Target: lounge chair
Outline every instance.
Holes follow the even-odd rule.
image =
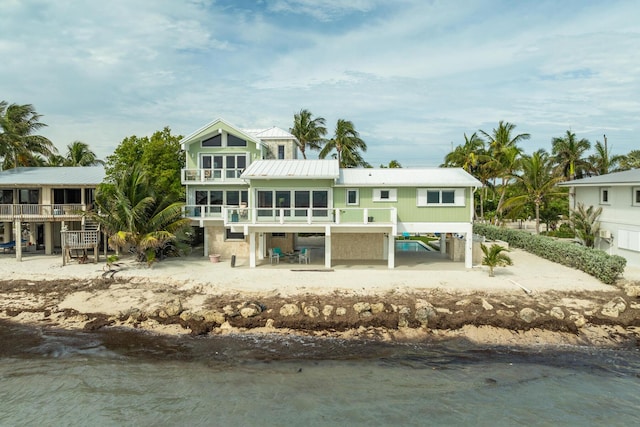
[[[272,248],[268,249],[270,261],[271,264],[275,263],[278,264],[281,257],[281,252],[279,248],[275,248],[271,249]]]
[[[13,240],[8,242],[2,243],[0,243],[0,249],[1,249],[6,252],[11,250],[15,249],[16,244],[15,240]]]
[[[299,263],[303,263],[308,264],[310,263],[310,250],[307,248],[302,248],[300,251],[298,259]]]

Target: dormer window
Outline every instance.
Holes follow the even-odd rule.
[[[222,135],[218,134],[214,136],[209,138],[202,141],[202,147],[221,147],[222,145]]]
[[[247,141],[231,134],[227,134],[227,146],[230,147],[246,147],[247,145]]]

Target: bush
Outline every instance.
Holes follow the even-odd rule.
[[[482,224],[474,224],[473,229],[474,233],[482,235],[491,240],[501,240],[509,243],[509,245],[523,250],[550,261],[581,270],[607,284],[613,284],[623,272],[626,265],[626,259],[617,255],[609,255],[603,251],[582,246],[571,242],[555,240],[549,237],[531,234],[527,232]]]

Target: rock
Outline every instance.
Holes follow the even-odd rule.
[[[336,315],[338,316],[342,316],[346,315],[347,311],[347,309],[343,307],[338,307],[336,310]]]
[[[326,305],[323,307],[322,314],[327,317],[331,315],[333,313],[334,307],[333,305]]]
[[[435,309],[431,304],[424,300],[416,300],[416,308],[415,312],[414,317],[417,321],[421,323],[422,327],[427,327],[429,319],[430,319],[438,315]]]
[[[485,299],[483,297],[482,302],[482,306],[484,309],[485,310],[490,311],[488,310],[493,310],[494,307]]]
[[[624,287],[624,288],[626,295],[630,297],[635,297],[633,298],[640,296],[640,286],[634,285],[628,285]]]
[[[169,317],[176,316],[180,314],[183,310],[183,308],[180,300],[174,300],[169,303],[165,306],[164,310]]]
[[[227,305],[222,308],[224,314],[230,317],[234,317],[238,315],[239,314],[237,310],[233,307],[231,305]]]
[[[210,311],[206,311],[202,313],[202,315],[205,321],[215,323],[220,325],[221,324],[225,322],[226,318],[226,316],[222,313],[217,311],[211,310]]]
[[[586,324],[586,320],[584,316],[580,314],[576,313],[569,315],[569,320],[573,321],[575,325],[579,328],[585,325]]]
[[[617,317],[626,310],[627,306],[626,301],[620,297],[616,297],[604,305],[601,311],[603,315],[616,318]]]
[[[398,311],[399,315],[398,322],[398,327],[408,327],[409,325],[408,319],[410,315],[410,309],[407,307],[401,306]]]
[[[361,314],[365,312],[369,312],[371,311],[371,307],[370,303],[366,302],[358,302],[353,305],[354,310],[357,314]]]
[[[504,317],[514,317],[515,315],[516,314],[512,311],[508,310],[498,309],[497,311],[496,309],[496,314],[497,314]]]
[[[296,304],[288,303],[282,306],[280,310],[280,315],[286,317],[292,316],[296,315],[300,313],[300,309]]]
[[[550,316],[561,320],[565,318],[565,314],[563,310],[559,307],[556,306],[551,309],[549,313]]]
[[[519,317],[524,321],[527,323],[530,323],[536,319],[541,315],[533,309],[531,308],[523,308],[519,313]]]
[[[385,311],[385,307],[384,303],[381,302],[377,303],[371,304],[371,313],[375,314],[384,312]]]
[[[247,318],[254,317],[261,313],[261,309],[258,305],[251,303],[240,309],[240,314],[243,318]]]
[[[265,328],[269,328],[270,329],[274,328],[274,320],[272,319],[267,319],[265,323]]]
[[[472,302],[471,299],[462,299],[464,300],[460,300],[455,303],[456,306],[464,306],[468,305]]]
[[[451,310],[447,308],[440,308],[436,307],[435,309],[437,313],[442,314],[452,314]]]
[[[635,302],[630,302],[629,304],[629,308],[633,309],[635,310],[640,309],[640,304]]]
[[[319,316],[320,315],[320,311],[318,307],[314,306],[306,306],[304,309],[304,314],[312,318],[315,318]]]

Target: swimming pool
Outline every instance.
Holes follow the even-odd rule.
[[[400,240],[396,242],[396,251],[401,252],[430,252],[434,251],[432,248],[421,241],[415,240]]]

